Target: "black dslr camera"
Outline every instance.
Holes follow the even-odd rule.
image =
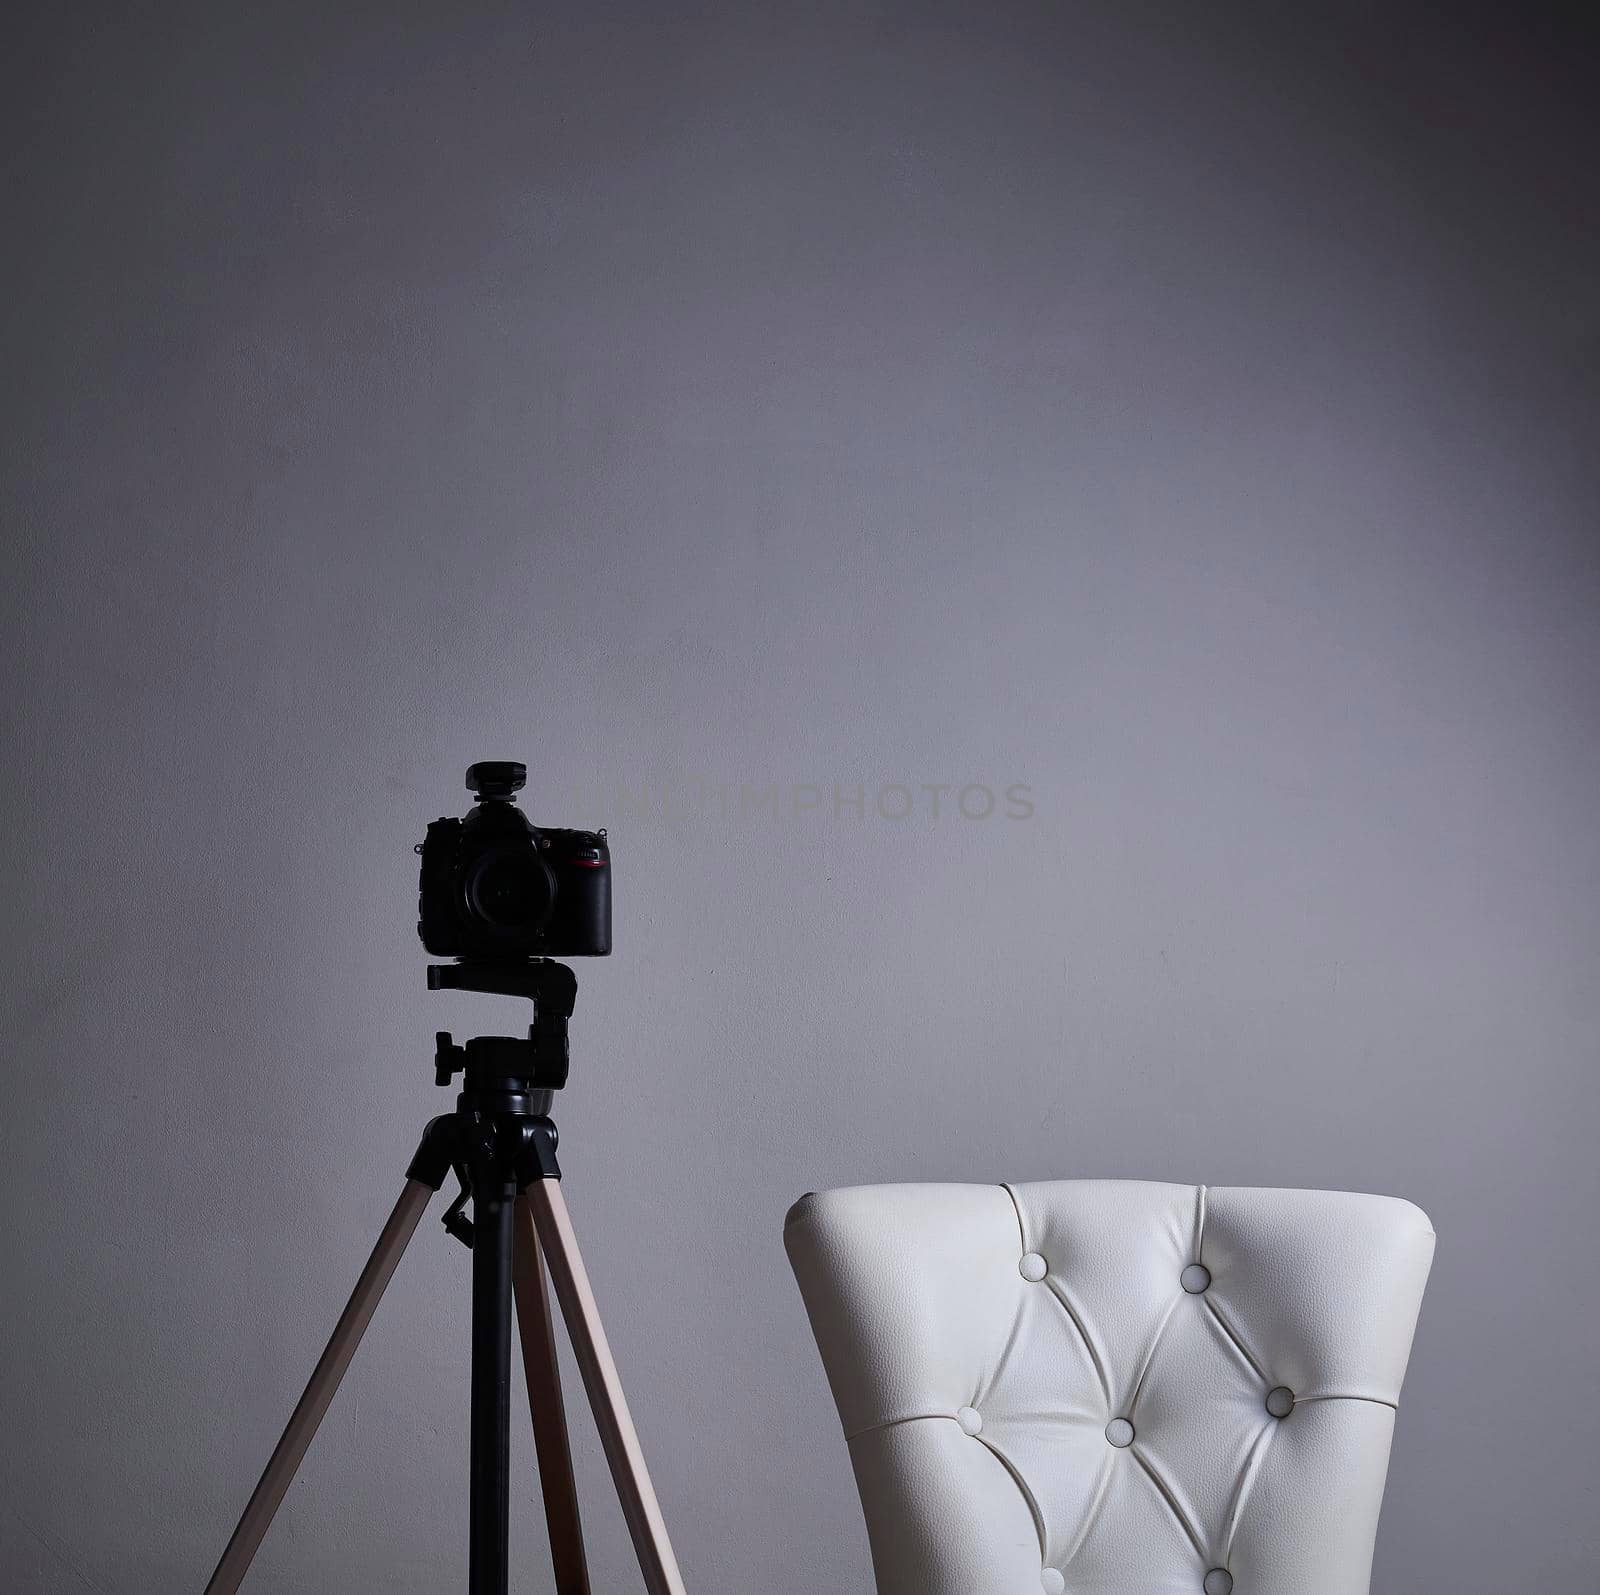
[[[516,806],[514,795],[526,782],[526,766],[515,762],[479,762],[469,768],[465,785],[477,795],[474,808],[462,819],[447,817],[433,822],[416,850],[421,855],[419,936],[433,956],[505,961],[529,957],[602,956],[611,952],[611,889],[609,852],[604,832],[535,827]]]

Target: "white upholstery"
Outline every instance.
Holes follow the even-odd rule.
[[[1366,1595],[1395,1412],[1435,1239],[1425,1214],[1405,1201],[1367,1195],[1076,1180],[1011,1186],[903,1185],[840,1190],[804,1197],[790,1212],[784,1235],[844,1427],[867,1520],[879,1595]]]

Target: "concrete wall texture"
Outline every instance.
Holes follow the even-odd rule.
[[[5,59],[5,919],[0,1586],[39,1594],[199,1589],[392,1199],[435,1091],[430,1037],[522,1023],[513,1002],[425,992],[410,849],[477,757],[524,757],[537,819],[609,826],[616,856],[617,954],[582,966],[573,1081],[560,1106],[569,1198],[695,1595],[869,1590],[870,1568],[842,1440],[778,1239],[785,1206],[805,1189],[867,1181],[1119,1176],[1390,1191],[1429,1209],[1441,1243],[1400,1422],[1373,1588],[1385,1595],[1593,1590],[1600,886],[1594,426],[1600,254],[1586,59],[1554,10],[1135,4],[51,6],[13,17]],[[254,1591],[438,1591],[465,1583],[466,1253],[427,1221],[257,1566]],[[577,1437],[599,1587],[634,1588],[628,1547],[590,1428]],[[548,1591],[526,1426],[518,1425],[517,1589]]]

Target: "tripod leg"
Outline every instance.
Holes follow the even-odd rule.
[[[540,1245],[528,1201],[520,1197],[515,1208],[514,1286],[525,1373],[557,1595],[591,1595],[554,1337],[554,1326]]]
[[[531,1209],[644,1578],[649,1595],[687,1595],[679,1571],[582,1260],[558,1179],[545,1177],[531,1182],[525,1193]]]
[[[418,1179],[408,1179],[361,1273],[346,1306],[206,1588],[206,1595],[233,1595],[244,1578],[256,1552],[330,1404],[380,1300],[435,1189]]]

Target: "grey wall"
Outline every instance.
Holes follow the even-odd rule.
[[[1124,1176],[1394,1191],[1431,1211],[1442,1241],[1401,1420],[1374,1589],[1396,1595],[1594,1588],[1597,1047],[1597,575],[1591,524],[1598,256],[1582,55],[1550,17],[1410,21],[1404,10],[938,5],[48,8],[6,48],[6,928],[0,1584],[24,1592],[198,1589],[387,1208],[429,1113],[431,1032],[515,1025],[513,1003],[425,993],[410,848],[477,756],[524,756],[539,818],[609,825],[617,857],[618,953],[582,968],[574,1080],[562,1103],[570,1197],[695,1595],[867,1590],[869,1566],[843,1447],[778,1240],[786,1204],[804,1189],[857,1181]],[[464,1578],[466,1255],[429,1221],[260,1561],[255,1591],[437,1591]],[[587,1427],[579,1438],[601,1587],[631,1588],[626,1542]],[[546,1591],[528,1447],[519,1432],[518,1589]],[[1033,813],[963,819],[948,788],[1017,784]]]

